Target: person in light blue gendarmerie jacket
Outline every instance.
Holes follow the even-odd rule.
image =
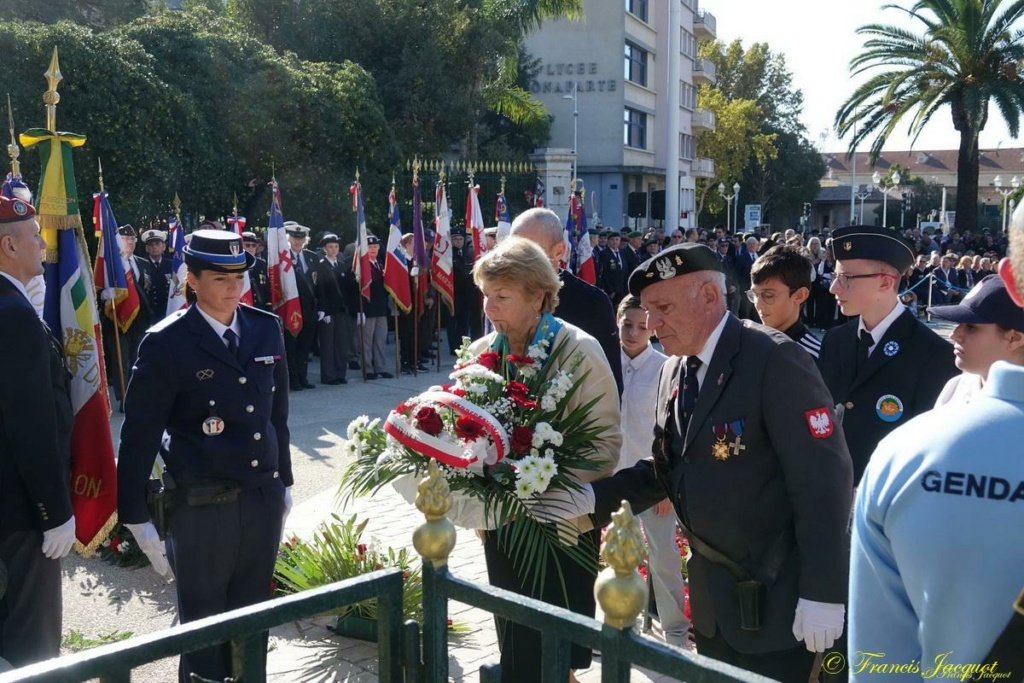
[[[239,304],[245,273],[256,259],[243,250],[241,237],[229,231],[197,230],[185,250],[188,286],[195,291],[197,303],[152,327],[144,337],[127,391],[118,465],[118,512],[159,574],[173,570],[177,585],[179,620],[185,623],[270,599],[273,571],[284,522],[291,504],[292,473],[289,450],[287,365],[280,319],[270,312]],[[231,646],[224,644],[184,654],[178,671],[182,683],[193,673],[205,679],[222,680],[231,675]],[[163,478],[171,502],[166,525],[166,546],[161,542],[147,506],[147,489],[154,460],[159,451],[167,465]]]
[[[1020,602],[1024,585],[1024,456],[1024,367],[998,361],[991,366],[984,386],[968,404],[942,407],[918,416],[883,439],[869,461],[856,497],[851,554],[849,664],[852,681],[908,681],[906,670],[913,679],[948,677],[953,666],[980,666],[988,662],[988,668],[970,675],[970,680],[995,680],[1012,671],[1007,680],[1020,681],[1024,675],[1024,616]],[[1000,264],[999,273],[1017,306],[1024,304],[1024,204],[1014,214],[1011,230],[1011,257]]]

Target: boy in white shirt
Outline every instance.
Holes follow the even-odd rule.
[[[617,314],[624,387],[622,398],[622,425],[623,443],[618,469],[630,468],[638,461],[651,457],[660,370],[667,357],[649,344],[652,332],[646,325],[646,313],[641,307],[639,297],[628,296],[618,305]],[[660,623],[666,642],[693,651],[695,646],[689,636],[690,624],[684,613],[684,588],[679,550],[676,545],[676,515],[670,502],[667,498],[653,508],[639,515],[648,541],[649,564]]]

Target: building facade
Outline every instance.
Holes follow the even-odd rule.
[[[585,0],[582,20],[546,22],[525,41],[528,51],[541,62],[541,70],[531,87],[532,94],[544,104],[553,118],[550,146],[575,150],[576,176],[584,182],[588,215],[597,215],[606,227],[636,226],[641,230],[659,225],[686,228],[696,224],[694,193],[696,177],[714,177],[713,161],[699,157],[696,147],[696,132],[715,127],[714,115],[697,104],[696,89],[702,83],[714,84],[714,65],[697,57],[698,42],[716,38],[715,16],[697,7],[697,0],[670,0],[679,3],[678,103],[669,101],[671,19],[669,4],[647,0]],[[679,217],[676,224],[665,217],[665,189],[674,187],[678,197]],[[666,173],[672,153],[679,158],[677,181],[666,183]],[[670,116],[678,117],[678,138],[669,140]]]

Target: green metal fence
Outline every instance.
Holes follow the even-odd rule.
[[[570,645],[575,643],[601,652],[602,683],[626,683],[635,665],[689,683],[766,683],[770,679],[639,636],[633,628],[647,597],[646,585],[635,572],[640,558],[621,549],[643,547],[636,522],[625,503],[606,534],[606,546],[615,538],[625,540],[617,552],[606,554],[611,565],[603,571],[594,588],[605,616],[605,623],[509,591],[456,578],[447,569],[448,558],[455,544],[455,528],[445,515],[452,505],[447,483],[432,464],[429,478],[421,484],[416,505],[427,521],[414,531],[413,543],[423,559],[423,624],[402,621],[402,570],[392,567],[348,580],[73,655],[36,664],[0,676],[0,683],[77,683],[97,678],[103,683],[128,683],[133,669],[150,662],[230,641],[233,654],[233,677],[240,683],[256,683],[264,654],[263,633],[276,626],[377,597],[379,605],[378,639],[379,679],[382,683],[442,683],[448,680],[448,602],[452,599],[542,631],[543,681],[562,683],[568,679]],[[486,664],[480,667],[481,683],[497,683],[501,676],[499,664]]]

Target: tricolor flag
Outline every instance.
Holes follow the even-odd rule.
[[[498,193],[496,200],[495,214],[495,218],[497,225],[497,231],[496,238],[499,243],[510,235],[512,218],[507,203],[506,197],[503,191]]]
[[[536,207],[544,207],[544,200],[545,184],[539,175],[536,180],[533,198],[533,205]]]
[[[229,230],[235,233],[241,238],[245,229],[247,219],[243,216],[238,216],[236,213],[226,219]],[[245,270],[243,280],[243,288],[240,300],[241,303],[252,306],[254,302],[249,271]]]
[[[114,321],[122,332],[126,332],[139,313],[140,307],[140,299],[137,287],[131,269],[126,271],[121,258],[117,230],[118,226],[108,199],[108,193],[102,191],[94,195],[93,221],[98,244],[97,253],[94,269],[94,286],[100,292],[104,307],[104,312],[110,320]]]
[[[438,182],[436,187],[435,200],[435,239],[431,267],[431,280],[433,288],[437,290],[447,307],[450,314],[454,314],[454,302],[453,263],[451,251],[450,232],[450,219],[446,194],[443,182]]]
[[[588,229],[587,218],[582,194],[577,204],[576,212],[578,216],[577,226],[576,253],[576,275],[589,284],[596,284],[596,270],[593,256],[593,252]]]
[[[478,258],[483,255],[486,250],[486,244],[484,236],[484,231],[485,227],[478,196],[480,189],[480,185],[470,185],[467,195],[466,218],[466,230],[471,239],[474,251],[474,257]]]
[[[267,255],[270,298],[273,311],[280,317],[284,326],[293,336],[297,336],[302,329],[303,321],[293,262],[283,219],[281,196],[277,182],[274,178],[270,183],[272,190],[272,199],[267,232]]]
[[[168,217],[169,230],[168,235],[168,250],[172,265],[172,270],[166,312],[168,316],[187,307],[186,292],[186,276],[187,270],[184,260],[184,248],[186,244],[184,229],[176,217]]]
[[[417,279],[415,290],[417,311],[421,313],[424,309],[424,296],[426,292],[429,262],[427,258],[426,239],[422,218],[422,211],[421,190],[418,176],[414,176],[412,183],[413,187],[413,260],[412,267]]]
[[[353,256],[353,267],[360,290],[361,295],[368,301],[371,297],[372,267],[369,251],[368,236],[360,182],[356,179],[350,187],[350,193],[352,200],[353,210],[357,215],[357,234],[356,249]]]
[[[412,298],[408,262],[401,243],[402,237],[399,208],[397,204],[395,188],[392,187],[389,197],[389,211],[390,225],[383,277],[385,288],[393,298],[396,304],[404,313],[408,313],[412,307]]]
[[[71,438],[71,485],[78,551],[85,557],[92,553],[116,522],[117,497],[114,452],[109,422],[110,410],[90,262],[82,225],[74,176],[72,150],[85,144],[85,136],[42,129],[30,129],[19,137],[24,148],[38,146],[41,158],[41,177],[37,205],[37,217],[45,243],[44,274],[46,281],[44,319],[63,344],[71,380],[70,392],[74,416]]]

